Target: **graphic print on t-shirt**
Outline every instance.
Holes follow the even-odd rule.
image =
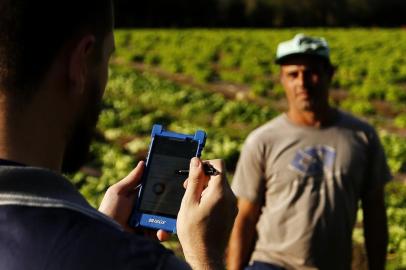
[[[334,163],[336,156],[336,151],[331,147],[324,145],[317,145],[298,150],[296,153],[294,158],[288,167],[300,173],[305,176],[311,176],[322,175],[325,173],[332,174]]]

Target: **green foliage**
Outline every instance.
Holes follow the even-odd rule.
[[[388,101],[394,104],[400,104],[406,100],[406,90],[404,86],[406,79],[406,62],[403,55],[406,36],[400,30],[360,29],[351,30],[341,29],[301,29],[279,30],[273,29],[272,31],[262,30],[189,30],[177,31],[169,30],[139,31],[121,30],[116,32],[118,47],[117,56],[125,60],[143,62],[148,65],[157,66],[169,72],[176,73],[183,73],[192,77],[197,82],[209,82],[218,80],[247,85],[251,88],[252,96],[263,96],[272,95],[272,91],[266,91],[269,85],[278,85],[277,78],[278,68],[274,63],[276,46],[279,42],[290,38],[298,32],[326,37],[330,43],[332,63],[339,66],[333,81],[333,86],[350,90],[351,96],[350,103],[356,98],[358,103],[352,105],[347,104],[347,108],[357,114],[370,115],[375,113],[375,109],[367,104],[372,100]],[[272,77],[271,83],[267,82]]]
[[[382,131],[380,134],[381,142],[384,147],[390,168],[393,173],[405,172],[406,168],[406,138],[397,135]]]
[[[348,110],[357,115],[371,115],[375,113],[375,110],[373,106],[369,101],[363,100],[357,100],[347,99],[341,104],[341,108]]]
[[[401,113],[403,114],[399,114],[394,120],[394,123],[396,127],[401,128],[405,128],[406,130],[406,113]]]
[[[385,198],[386,209],[389,228],[388,257],[387,268],[397,270],[406,268],[406,191],[406,184],[396,181],[392,181],[386,185],[385,190],[386,197]],[[354,229],[353,236],[353,240],[358,243],[364,243],[363,229],[361,225],[363,220],[362,210],[360,208],[357,215],[358,226]]]
[[[107,144],[96,142],[91,145],[90,154],[95,158],[89,166],[97,166],[99,170],[100,176],[87,175],[82,172],[80,172],[71,177],[73,183],[86,198],[90,204],[97,208],[100,204],[103,195],[109,186],[125,177],[135,166],[135,160],[130,155],[126,154],[119,148]]]
[[[398,182],[392,182],[387,185],[386,190],[386,200],[387,212],[389,227],[389,236],[388,252],[396,255],[394,259],[393,259],[399,267],[406,267],[406,201],[406,185]]]

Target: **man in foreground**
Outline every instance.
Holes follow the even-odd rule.
[[[280,67],[280,81],[285,91],[289,107],[287,112],[260,127],[251,133],[244,144],[234,177],[232,187],[238,199],[239,212],[231,236],[228,253],[228,266],[229,270],[242,269],[333,269],[351,269],[352,236],[359,200],[361,200],[364,219],[364,235],[370,269],[384,269],[388,234],[384,198],[384,184],[391,179],[383,150],[376,132],[372,127],[348,114],[329,106],[329,89],[334,70],[330,60],[328,43],[322,38],[315,38],[298,34],[291,40],[281,43],[278,47],[276,60]]]
[[[223,254],[236,213],[235,197],[222,174],[210,179],[204,174],[201,161],[196,158],[191,160],[189,177],[185,183],[186,189],[179,214],[177,232],[188,264],[180,260],[156,241],[132,233],[127,224],[136,194],[135,188],[139,183],[144,166],[143,161],[123,180],[109,188],[100,208],[101,212],[94,210],[63,176],[60,172],[73,172],[83,164],[100,109],[100,102],[106,85],[109,59],[114,49],[112,5],[110,0],[69,0],[55,1],[5,0],[0,2],[0,269],[190,269],[221,269],[223,265]],[[221,161],[212,161],[213,166],[220,172],[224,169]],[[165,239],[165,232],[159,231],[158,238]]]

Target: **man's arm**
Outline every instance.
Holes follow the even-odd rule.
[[[238,198],[238,207],[239,211],[235,221],[230,240],[228,248],[227,257],[227,269],[231,270],[235,270],[242,269],[248,264],[254,245],[254,241],[256,236],[256,225],[260,212],[260,207],[261,207],[258,203],[254,203],[242,198]]]
[[[362,200],[364,231],[365,245],[367,253],[369,268],[371,270],[381,270],[385,269],[385,265],[388,239],[388,232],[386,212],[384,197],[384,187],[382,187],[372,190],[363,196]]]

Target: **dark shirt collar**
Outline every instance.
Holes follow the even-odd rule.
[[[9,160],[3,159],[0,158],[0,166],[26,166],[26,165],[21,163]]]
[[[12,199],[16,204],[29,205],[35,205],[43,207],[63,207],[80,212],[97,219],[113,224],[117,227],[121,227],[117,223],[90,206],[86,200],[66,178],[55,172],[43,168],[23,166],[10,166],[4,165],[0,167],[0,205],[5,204]]]
[[[44,197],[62,200],[65,200],[85,206],[90,207],[86,200],[83,197],[68,180],[61,175],[50,170],[36,167],[20,166],[0,166],[0,193],[19,193],[33,196]]]

